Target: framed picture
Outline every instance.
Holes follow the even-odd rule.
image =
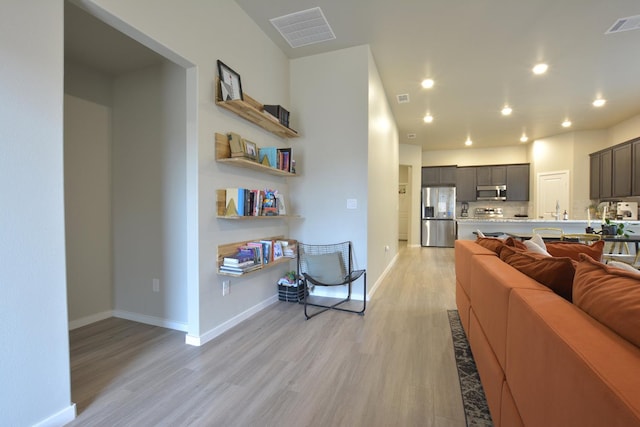
[[[246,156],[256,161],[257,161],[258,155],[258,150],[256,144],[256,143],[249,141],[245,139],[244,141],[245,151]]]
[[[243,95],[242,91],[240,75],[234,71],[221,61],[219,59],[217,62],[221,88],[221,96],[223,101],[236,100],[243,100]]]
[[[276,199],[276,204],[278,212],[278,215],[286,215],[286,207],[283,194],[279,193],[275,195]]]

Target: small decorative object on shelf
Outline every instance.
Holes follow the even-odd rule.
[[[266,112],[270,114],[280,122],[283,126],[289,127],[289,112],[280,105],[264,105],[263,107]]]
[[[242,91],[240,75],[227,66],[222,61],[218,60],[217,63],[221,89],[221,99],[225,101],[238,100],[243,100],[243,95]]]

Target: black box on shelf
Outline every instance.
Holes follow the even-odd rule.
[[[268,113],[277,118],[282,125],[289,127],[289,112],[280,105],[263,105],[264,110]]]

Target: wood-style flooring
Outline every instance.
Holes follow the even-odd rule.
[[[305,322],[302,306],[294,303],[278,302],[200,348],[184,344],[184,333],[114,318],[76,329],[70,333],[71,355],[72,399],[77,405],[78,416],[71,426],[455,426],[465,426],[465,421],[446,310],[455,308],[454,249],[402,247],[398,260],[368,304],[365,316],[329,311]]]

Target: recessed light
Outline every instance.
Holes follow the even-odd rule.
[[[507,116],[511,114],[512,112],[512,108],[507,105],[505,105],[501,111],[502,115]]]
[[[470,138],[469,136],[465,142],[465,146],[471,146],[473,143],[471,139]]]
[[[528,141],[528,136],[527,138],[526,134],[523,133],[523,134],[520,139],[521,143],[522,141],[523,143]]]
[[[428,89],[432,88],[434,85],[434,80],[429,78],[422,81],[421,84],[423,88]]]
[[[605,99],[599,98],[595,100],[594,100],[592,104],[593,106],[597,107],[601,107],[605,105],[606,101]]]
[[[566,128],[570,127],[572,124],[572,123],[569,119],[565,119],[562,123],[561,125]]]
[[[546,72],[548,69],[548,65],[544,63],[539,63],[534,66],[532,71],[533,71],[534,74],[539,75],[546,73]]]
[[[433,117],[430,113],[428,113],[424,116],[423,121],[426,123],[432,123],[434,118]]]

